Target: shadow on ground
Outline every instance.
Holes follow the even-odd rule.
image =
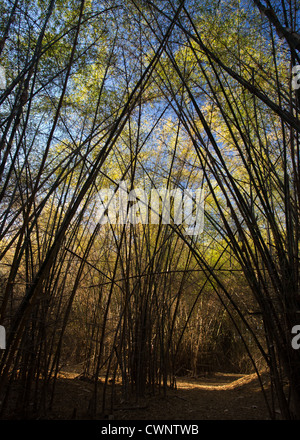
[[[107,418],[111,420],[245,420],[266,420],[270,419],[266,404],[256,375],[239,375],[218,373],[205,377],[196,378],[182,377],[177,380],[177,389],[169,390],[166,397],[161,394],[146,397],[137,401],[125,402],[120,395],[113,412],[108,410],[105,414],[99,414],[96,418],[100,419]],[[53,419],[88,419],[87,410],[89,399],[94,384],[76,378],[60,377],[56,385],[56,396],[52,412],[46,418]],[[116,393],[118,397],[119,388],[116,384]],[[109,397],[111,385],[108,386],[108,395]],[[265,383],[267,391],[269,386]]]

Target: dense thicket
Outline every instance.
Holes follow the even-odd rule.
[[[299,350],[292,348],[292,328],[299,323],[299,102],[293,67],[299,65],[299,1],[200,1],[87,0],[64,2],[58,0],[0,1],[1,96],[0,183],[0,324],[7,328],[7,348],[0,351],[0,399],[2,416],[47,417],[55,400],[59,371],[71,368],[94,383],[87,410],[91,418],[114,406],[114,393],[107,399],[108,384],[120,381],[125,399],[142,396],[147,392],[165,392],[176,385],[176,376],[189,373],[197,375],[205,371],[257,372],[264,393],[262,374],[269,373],[273,392],[266,402],[272,418],[276,418],[275,403],[279,405],[282,418],[300,418]],[[137,205],[136,221],[100,224],[99,219],[100,194],[104,188],[118,191],[120,181],[126,182],[128,192],[137,188],[197,191],[201,187],[205,195],[204,228],[200,235],[188,235],[185,223],[176,222],[175,210],[168,225],[161,216],[155,225],[142,222],[141,192],[127,206],[128,211]]]

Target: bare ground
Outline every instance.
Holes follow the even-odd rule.
[[[193,378],[185,377],[177,378],[177,389],[169,389],[165,397],[163,393],[143,398],[138,401],[124,401],[118,390],[118,385],[116,385],[116,393],[119,398],[113,412],[108,410],[104,415],[98,414],[98,420],[108,418],[112,420],[246,420],[266,420],[270,419],[266,404],[256,375],[240,375],[216,373],[206,377]],[[59,378],[56,388],[56,397],[52,412],[47,418],[54,419],[88,419],[87,408],[93,385],[88,382],[80,380],[73,375],[66,373]],[[268,386],[265,379],[266,390],[269,394]]]

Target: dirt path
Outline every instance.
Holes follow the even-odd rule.
[[[195,379],[185,377],[177,380],[177,389],[168,391],[167,396],[157,395],[143,399],[138,402],[123,402],[122,398],[112,414],[105,415],[114,420],[268,420],[269,416],[264,398],[259,384],[256,375],[245,375],[223,374],[219,373],[206,377]],[[67,419],[74,417],[78,419],[86,419],[86,410],[91,390],[92,384],[73,378],[64,377],[59,380],[56,388],[57,396],[52,418]]]
[[[194,380],[189,378],[179,380],[177,384],[177,390],[170,390],[166,398],[151,398],[148,402],[148,408],[131,414],[127,410],[116,414],[117,418],[123,419],[145,419],[150,418],[154,420],[164,419],[167,420],[249,420],[270,419],[263,396],[257,380],[255,376],[216,375],[215,377]]]

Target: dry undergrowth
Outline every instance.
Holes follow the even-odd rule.
[[[102,377],[99,381],[99,407],[95,419],[128,420],[265,420],[270,418],[257,376],[253,374],[244,375],[217,373],[195,378],[186,376],[177,378],[177,389],[168,389],[166,395],[159,388],[155,395],[149,394],[138,400],[134,397],[125,400],[121,385],[117,382],[114,387],[115,399],[113,410],[111,410],[111,399],[112,383],[107,383],[107,404],[104,414],[102,410],[102,393],[104,381]],[[74,372],[61,371],[57,379],[55,389],[55,397],[51,411],[47,411],[44,417],[39,416],[34,418],[41,418],[55,420],[61,419],[65,420],[72,419],[90,419],[88,409],[94,386],[93,381],[87,380]],[[23,418],[23,414],[14,414],[13,410],[8,410],[7,419]],[[269,394],[269,388],[267,376],[262,377],[267,394]]]
[[[177,379],[177,389],[170,389],[165,397],[162,392],[155,395],[149,395],[137,401],[133,399],[125,401],[122,397],[121,389],[117,383],[115,387],[117,402],[112,412],[108,408],[104,414],[97,414],[96,419],[107,418],[118,420],[256,420],[265,420],[270,418],[256,374],[243,375],[217,373],[197,378],[183,377]],[[65,419],[73,418],[82,419],[89,418],[86,411],[93,384],[79,379],[77,374],[62,372],[57,383],[55,404],[50,418]],[[269,392],[267,379],[263,378],[267,393]],[[108,397],[112,385],[108,384]],[[104,386],[100,381],[99,387]]]
[[[231,390],[256,380],[258,375],[254,374],[243,375],[239,378],[231,381],[231,382],[223,384],[202,383],[198,383],[193,381],[191,382],[191,379],[186,381],[182,380],[177,380],[177,384],[180,389],[187,389],[191,388],[191,384],[193,388],[205,390],[211,390],[209,391],[216,390],[218,391],[223,390]],[[223,381],[226,377],[226,375],[222,375]],[[229,378],[233,376],[228,375]]]

